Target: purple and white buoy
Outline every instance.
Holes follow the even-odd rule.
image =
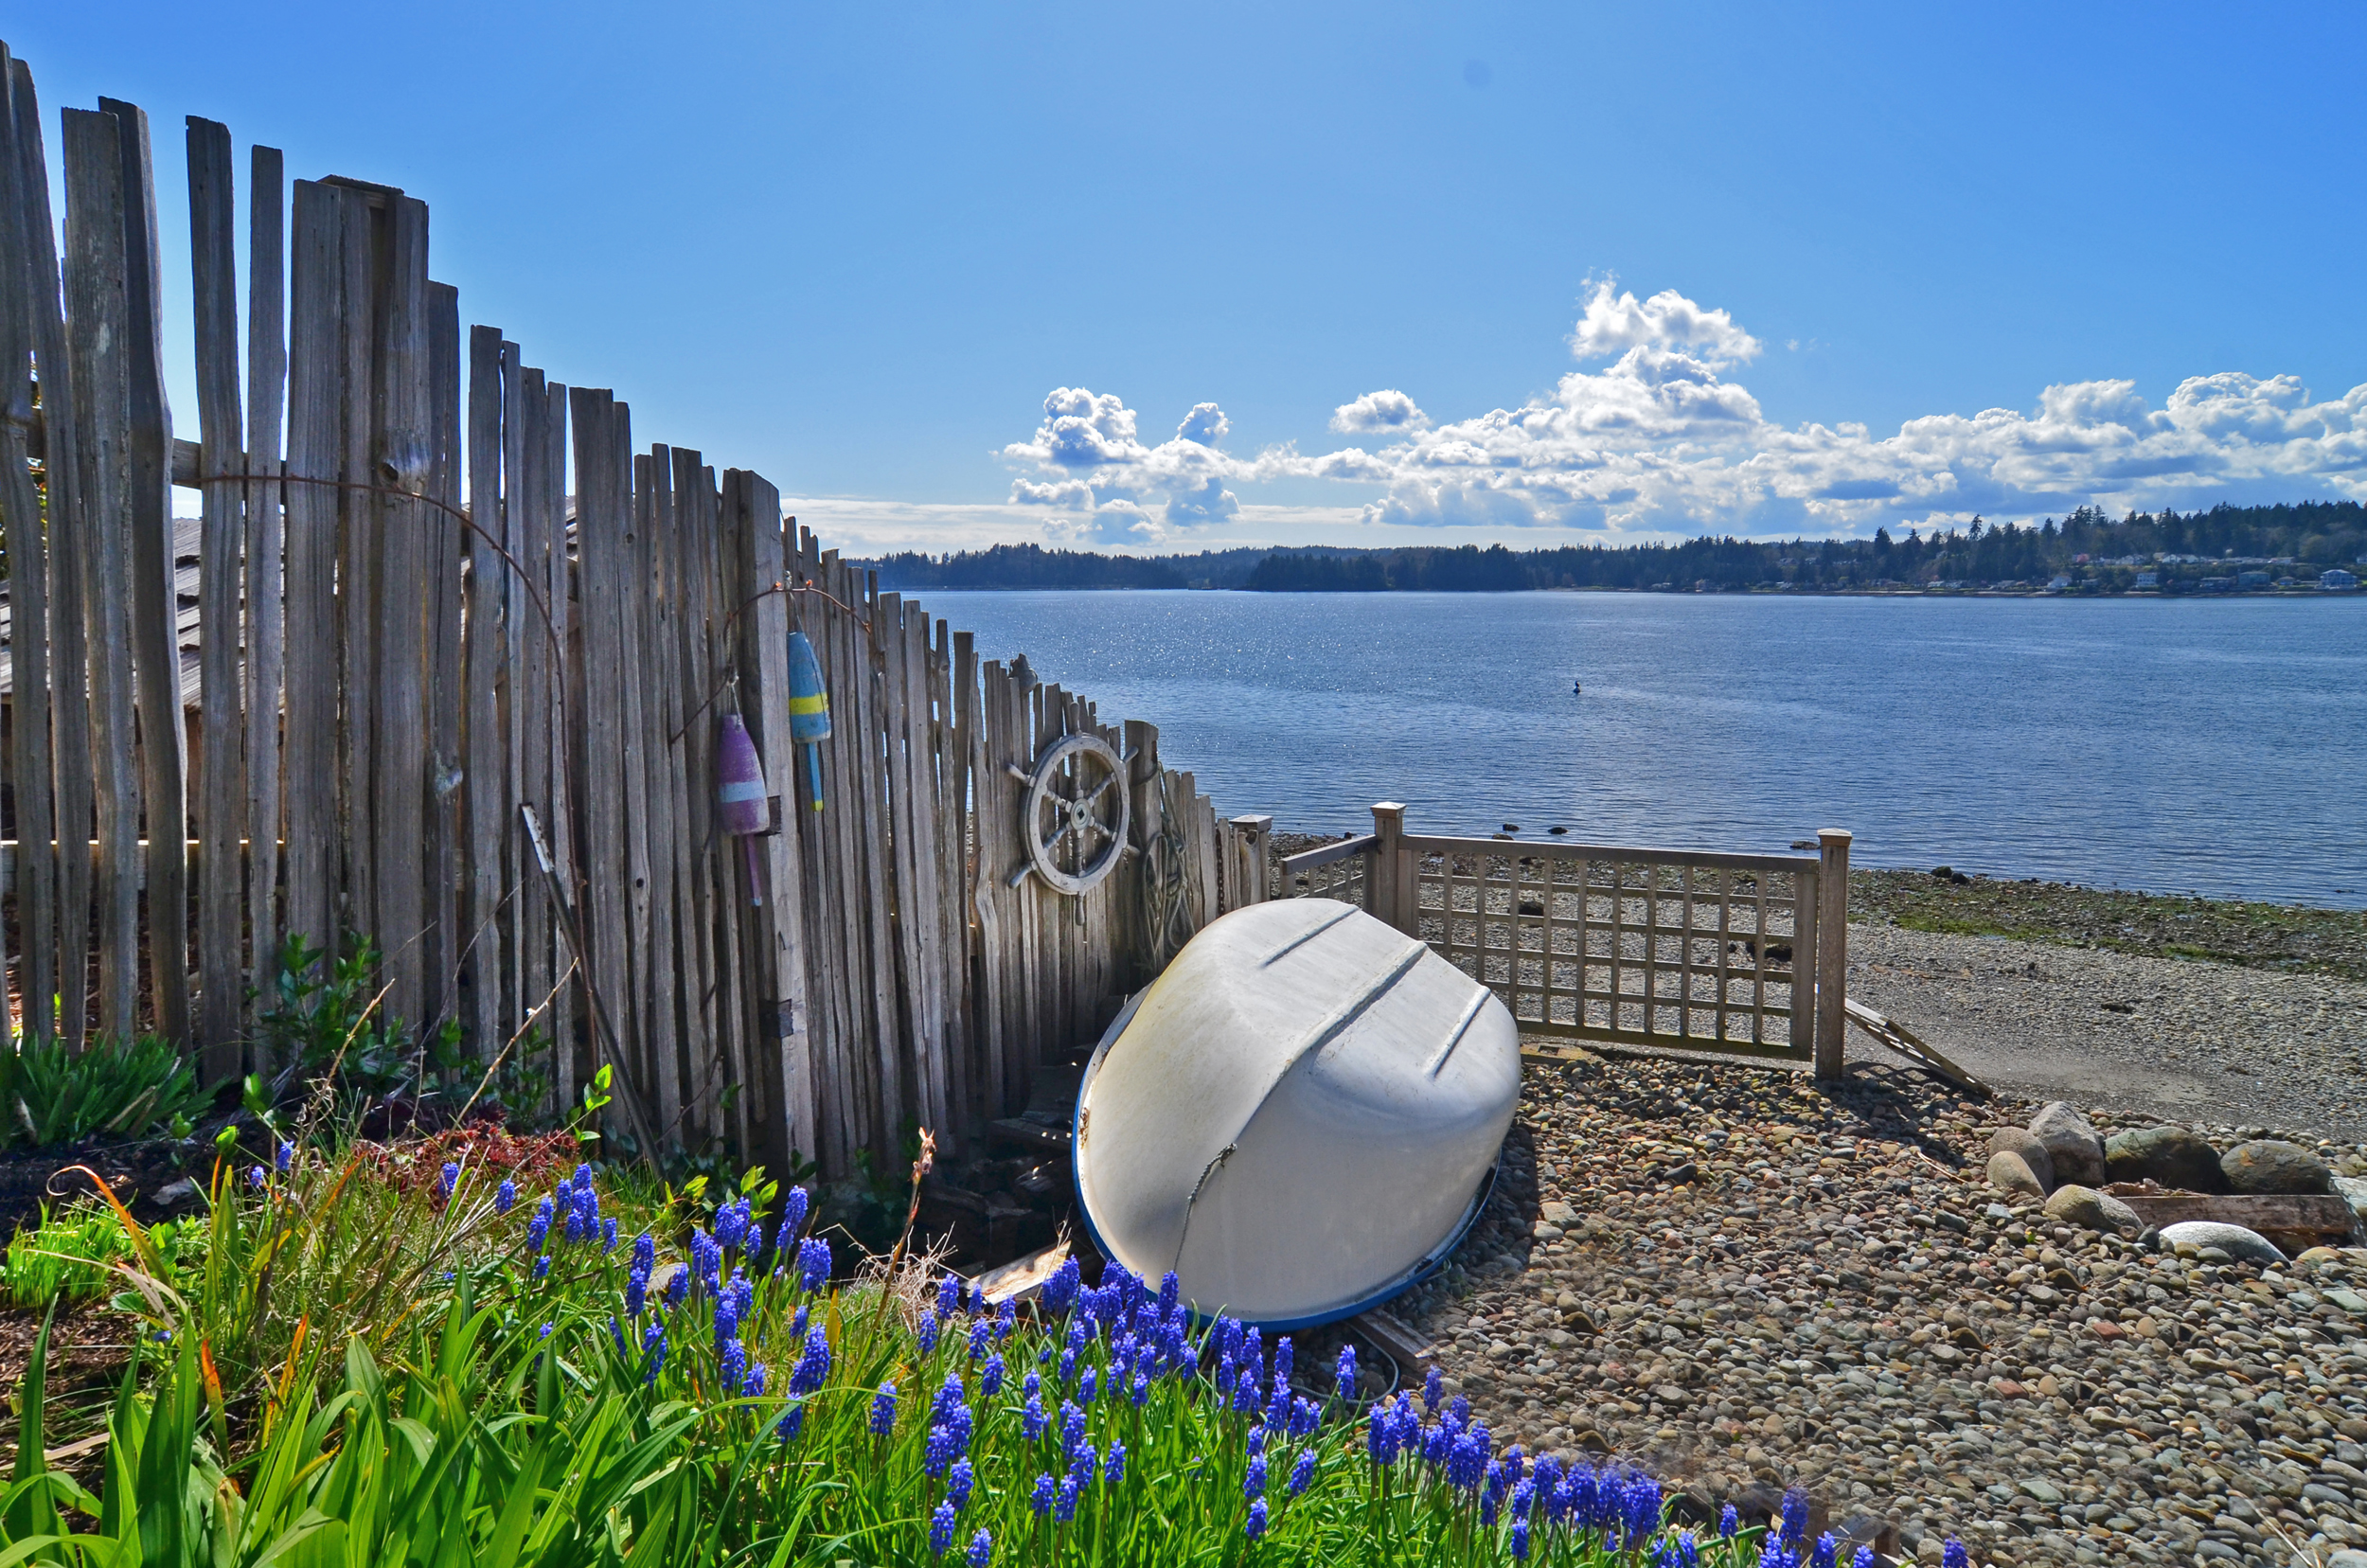
[[[768,790],[762,761],[742,719],[736,710],[722,714],[716,760],[719,830],[740,839],[749,874],[751,904],[761,905],[762,876],[754,840],[771,829]]]

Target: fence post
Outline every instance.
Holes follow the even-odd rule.
[[[1268,900],[1267,854],[1272,819],[1271,815],[1240,815],[1231,820],[1237,831],[1238,858],[1241,892],[1239,901],[1243,905],[1264,902]]]
[[[1820,1079],[1836,1078],[1842,1074],[1845,1010],[1846,939],[1849,852],[1853,835],[1845,829],[1830,829],[1819,831],[1821,861],[1818,879],[1818,934],[1815,947],[1816,989],[1815,1077]]]
[[[1380,802],[1371,806],[1376,840],[1367,879],[1367,912],[1397,929],[1405,930],[1410,921],[1400,917],[1398,893],[1401,879],[1398,874],[1405,807],[1397,802]]]

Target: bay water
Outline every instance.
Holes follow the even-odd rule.
[[[1191,771],[1223,814],[1271,813],[1279,831],[1367,831],[1373,801],[1403,801],[1412,831],[1542,835],[1557,824],[1583,842],[1778,852],[1829,826],[1853,831],[1855,863],[2333,906],[2367,907],[2367,596],[2157,601],[1559,593],[1287,595],[1183,592],[947,592],[918,596],[932,614],[976,633],[982,659],[1026,653],[1037,674],[1095,700],[1105,722],[1139,717],[1159,725],[1166,764]]]

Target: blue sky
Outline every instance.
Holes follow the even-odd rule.
[[[1036,538],[1175,549],[1276,541],[1558,543],[1717,531],[1809,534],[2114,506],[2366,494],[2367,348],[2358,97],[2367,17],[2358,7],[1608,8],[1582,5],[1068,7],[205,7],[109,4],[21,12],[4,36],[33,66],[47,114],[109,94],[140,102],[155,119],[168,276],[187,294],[180,117],[203,114],[287,151],[293,177],[345,173],[401,186],[432,205],[434,272],[460,288],[464,321],[499,324],[558,379],[616,388],[639,434],[765,472],[828,536],[856,549]]]

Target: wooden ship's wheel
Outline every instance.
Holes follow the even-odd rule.
[[[1008,878],[1014,887],[1033,874],[1059,894],[1074,897],[1084,894],[1107,877],[1126,854],[1132,852],[1127,759],[1096,735],[1080,733],[1064,736],[1046,748],[1031,772],[1012,764],[1008,771],[1027,787],[1023,811],[1023,829],[1029,859]]]

